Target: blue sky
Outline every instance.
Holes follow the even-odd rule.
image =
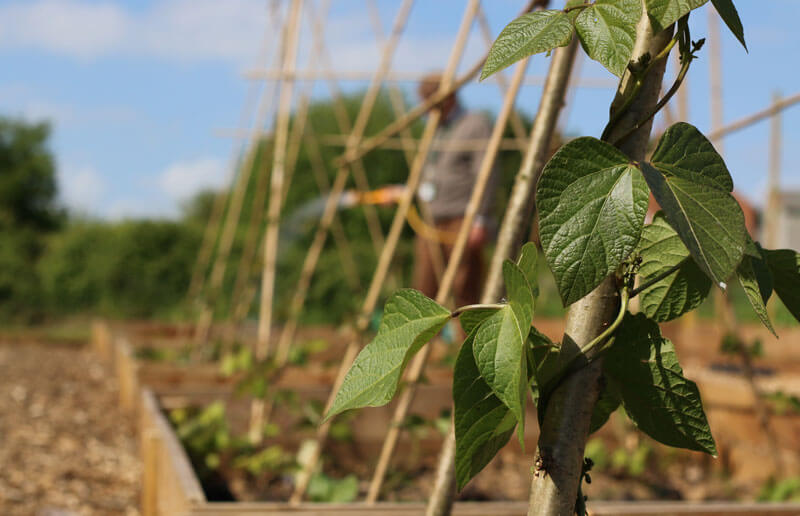
[[[53,124],[52,150],[56,155],[63,202],[77,212],[107,218],[176,216],[181,202],[203,187],[224,185],[231,160],[242,142],[230,138],[231,128],[249,128],[253,122],[252,110],[242,113],[247,97],[261,92],[263,84],[243,79],[244,71],[269,67],[278,39],[266,0],[179,0],[139,1],[51,0],[2,0],[0,8],[0,114],[49,121]],[[792,25],[800,16],[800,3],[795,0],[737,1],[744,24],[750,54],[722,27],[724,121],[729,122],[767,106],[776,89],[787,95],[800,91],[800,32]],[[396,71],[423,72],[444,67],[465,1],[417,0],[393,64]],[[324,38],[339,69],[355,71],[373,71],[379,56],[365,0],[332,0]],[[758,204],[763,196],[768,158],[768,123],[764,123],[725,139],[724,153],[738,188]],[[595,86],[577,90],[567,110],[566,131],[575,134],[599,135],[606,118],[608,103],[613,94],[612,78],[603,68],[584,58],[579,76]],[[708,51],[704,49],[690,71],[690,121],[706,132],[710,126]],[[783,183],[800,187],[800,175],[794,166],[800,154],[800,105],[784,115]],[[462,93],[468,107],[497,111],[501,98],[496,84],[469,84]],[[523,5],[523,0],[484,1],[491,30],[495,36]],[[462,70],[480,57],[487,47],[476,25],[462,62]],[[518,105],[529,114],[535,111],[541,88],[528,85],[520,95]],[[384,29],[387,33],[400,1],[377,0]],[[706,36],[708,4],[692,16],[693,38]],[[299,67],[308,68],[311,31],[306,18]],[[538,55],[528,69],[531,76],[540,76],[547,70],[547,59]],[[342,82],[345,91],[363,87],[366,83]],[[317,98],[328,95],[326,87],[314,88]]]

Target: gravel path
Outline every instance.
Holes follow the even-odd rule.
[[[34,516],[116,515],[132,516],[138,514],[140,468],[133,423],[130,417],[123,415],[118,406],[116,382],[95,356],[79,348],[55,345],[0,342],[0,471],[0,514]]]

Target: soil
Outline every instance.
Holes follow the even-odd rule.
[[[118,405],[117,390],[113,376],[96,357],[80,346],[50,343],[46,344],[6,340],[0,342],[0,462],[0,513],[11,516],[138,515],[140,469],[133,420],[121,412]]]

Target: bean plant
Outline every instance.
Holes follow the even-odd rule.
[[[716,455],[717,451],[696,383],[685,377],[672,343],[661,334],[659,323],[673,320],[698,307],[714,287],[725,290],[730,283],[739,282],[759,320],[774,334],[766,306],[774,291],[796,318],[800,318],[800,254],[792,250],[766,250],[747,233],[742,209],[732,194],[733,182],[723,159],[700,130],[686,122],[675,123],[662,134],[648,160],[633,160],[619,149],[627,138],[650,121],[678,89],[705,40],[692,41],[687,18],[707,0],[598,0],[588,3],[569,1],[564,9],[530,12],[511,22],[496,39],[482,71],[482,79],[523,58],[567,45],[576,34],[586,53],[628,84],[600,139],[584,136],[565,144],[544,167],[536,191],[541,247],[565,307],[583,299],[611,275],[617,290],[617,315],[592,341],[578,345],[567,334],[559,346],[532,326],[538,290],[536,274],[537,248],[532,242],[524,245],[517,261],[505,261],[503,273],[507,299],[497,304],[464,306],[451,311],[411,288],[399,290],[388,299],[377,335],[356,357],[326,417],[354,408],[385,405],[396,395],[407,362],[452,319],[458,317],[466,335],[454,367],[453,390],[457,485],[461,490],[516,433],[523,444],[526,404],[534,402],[541,425],[551,396],[564,379],[602,358],[602,388],[591,418],[590,433],[599,429],[620,405],[639,430],[665,445]],[[639,121],[623,129],[618,124],[639,95],[646,76],[676,48],[681,62],[675,82]],[[655,31],[670,30],[674,36],[660,53],[632,59],[639,24],[645,14]],[[742,24],[732,0],[711,0],[714,8],[746,50]],[[660,207],[650,223],[645,223],[651,193]],[[546,457],[541,453],[533,470],[547,474]],[[629,311],[630,300],[639,297],[639,313]],[[583,512],[583,498],[579,491],[575,509]]]

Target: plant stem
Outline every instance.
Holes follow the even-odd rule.
[[[660,101],[656,105],[642,120],[638,122],[627,132],[614,141],[611,145],[618,145],[637,130],[644,124],[650,121],[671,99],[678,90],[683,82],[691,64],[692,58],[688,57],[683,60],[681,68],[676,78],[671,87]]]
[[[529,144],[514,183],[506,212],[503,218],[481,300],[486,303],[491,303],[501,298],[503,289],[502,262],[516,255],[522,241],[527,221],[531,219],[535,206],[533,195],[542,169],[547,159],[553,134],[556,130],[559,114],[564,105],[564,101],[579,44],[578,38],[574,38],[568,46],[556,50],[553,55],[536,117],[531,130]],[[455,467],[455,453],[456,445],[454,429],[452,424],[441,450],[434,485],[426,509],[426,516],[448,516],[451,512],[456,490]]]
[[[467,305],[460,307],[456,309],[451,312],[451,318],[455,318],[466,312],[471,311],[485,310],[496,309],[501,309],[506,305],[502,303],[494,303],[492,304],[477,304]]]
[[[540,429],[537,454],[546,467],[537,469],[536,474],[532,476],[528,516],[572,516],[575,511],[579,483],[582,477],[584,453],[592,413],[600,393],[603,358],[592,360],[587,366],[567,375],[554,390],[546,406]],[[562,341],[562,350],[571,349],[576,352],[602,334],[618,315],[618,292],[615,276],[608,276],[595,290],[569,307],[564,337]],[[625,132],[657,103],[666,60],[657,58],[647,69],[646,76],[629,69],[623,77],[612,107],[613,124],[609,125],[604,135],[610,140]],[[644,55],[664,56],[672,42],[672,28],[656,33],[647,14],[643,13],[637,28],[637,37],[632,60],[639,63]],[[643,159],[650,136],[651,122],[645,124],[618,147],[633,160]]]
[[[568,13],[574,10],[584,9],[593,6],[597,2],[593,1],[588,3],[577,5],[565,8],[562,10],[564,13]]]
[[[596,346],[611,337],[623,320],[628,307],[630,296],[627,288],[623,288],[620,293],[620,306],[618,314],[613,323],[607,327],[605,331],[596,337],[590,342],[581,348],[581,354],[586,355]]]
[[[648,76],[654,66],[662,62],[669,54],[672,49],[680,40],[681,33],[676,33],[667,45],[650,62],[643,72],[634,73],[634,84],[633,89],[627,96],[624,103],[619,109],[614,112],[604,130],[601,139],[604,141],[609,141],[609,136],[620,120],[629,110],[631,106],[639,95],[644,81],[643,79]],[[646,119],[643,123],[647,123]]]

